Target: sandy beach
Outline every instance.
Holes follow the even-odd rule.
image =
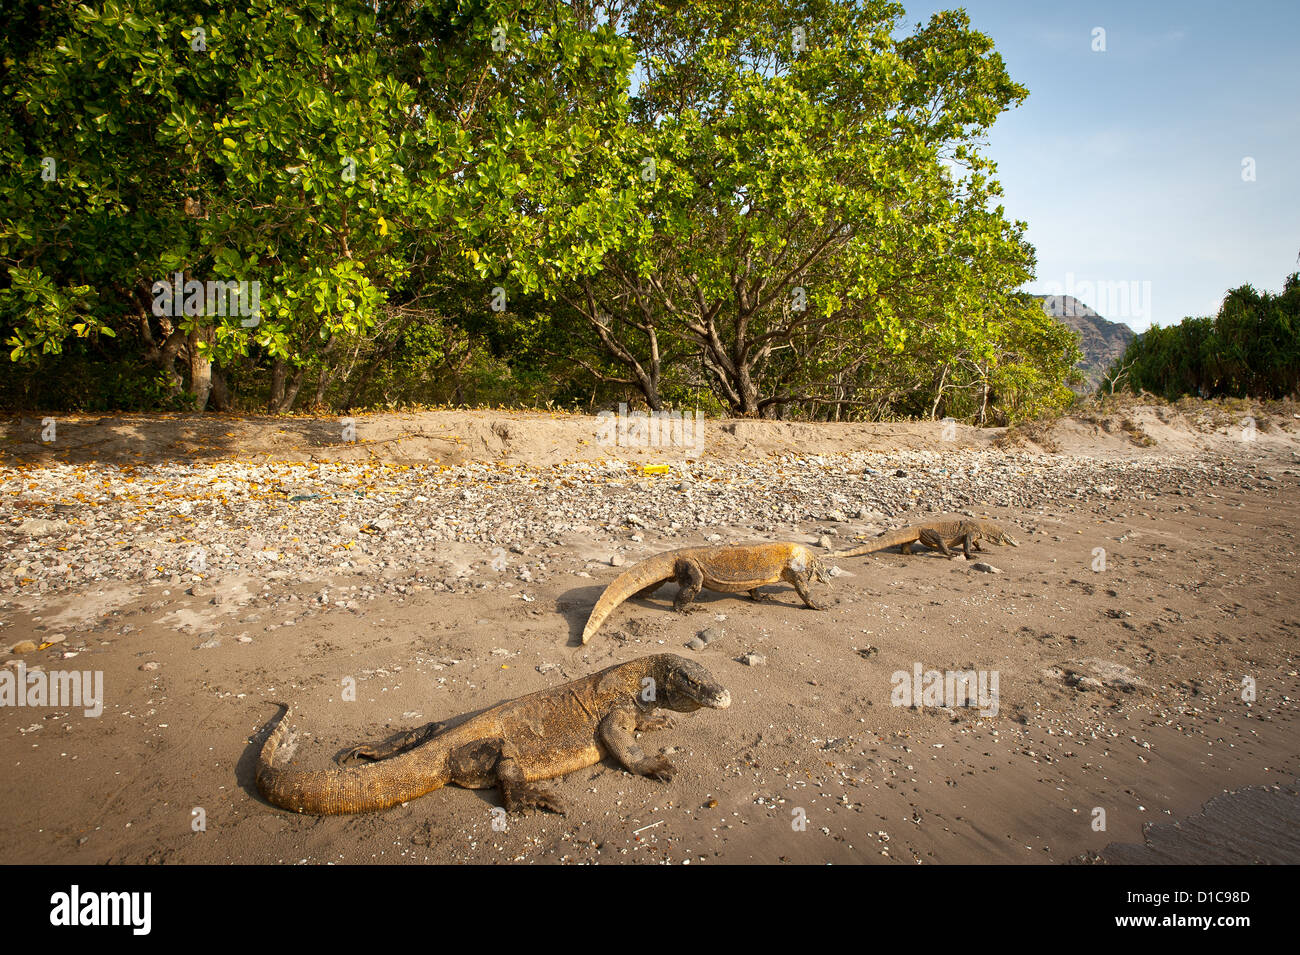
[[[1062,863],[1074,861],[1300,861],[1294,825],[1270,839],[1231,838],[1263,820],[1294,820],[1300,762],[1296,529],[1300,524],[1300,419],[1260,412],[1245,435],[1236,417],[1141,406],[1112,416],[1064,419],[1039,443],[1000,442],[1003,432],[932,423],[815,425],[754,421],[703,421],[696,446],[610,447],[592,417],[520,412],[434,412],[358,417],[350,441],[340,420],[173,416],[59,417],[55,442],[41,441],[42,418],[9,419],[0,430],[0,656],[9,673],[102,675],[101,714],[76,705],[0,705],[0,858],[27,863],[556,863]],[[663,651],[692,657],[731,690],[731,708],[684,715],[640,743],[666,752],[679,771],[669,784],[631,775],[610,761],[549,782],[570,813],[514,815],[494,830],[498,793],[447,787],[388,811],[358,816],[298,817],[265,803],[252,771],[277,698],[293,701],[299,766],[325,768],[340,750]],[[831,582],[812,586],[827,610],[807,610],[789,585],[770,586],[768,601],[705,591],[691,614],[671,611],[674,586],[622,605],[586,647],[579,635],[598,594],[623,568],[659,551],[698,544],[785,540],[835,548],[941,514],[996,520],[1020,540],[1019,548],[985,546],[975,561],[893,552],[839,560]],[[910,699],[932,671],[976,674],[987,695],[967,706],[942,694]]]

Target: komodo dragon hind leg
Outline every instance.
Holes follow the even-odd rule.
[[[450,754],[448,766],[451,782],[464,788],[477,789],[498,788],[507,812],[514,813],[535,809],[564,814],[565,808],[560,798],[528,782],[522,769],[500,737],[476,740],[459,747]]]
[[[421,745],[443,730],[446,726],[446,722],[433,722],[417,729],[402,733],[376,744],[362,744],[351,748],[339,754],[335,761],[340,765],[348,765],[361,761],[376,761],[390,758]]]
[[[920,532],[919,541],[928,547],[939,550],[944,556],[950,559],[954,559],[956,555],[949,549],[942,536],[926,529]]]
[[[502,756],[496,764],[496,775],[498,787],[507,812],[524,812],[530,810],[547,811],[562,815],[567,811],[562,799],[549,791],[528,782],[522,770],[514,759]]]
[[[676,770],[663,755],[648,756],[635,740],[634,731],[639,721],[638,715],[633,708],[621,708],[613,711],[601,722],[598,731],[602,742],[610,753],[626,770],[664,782],[670,782]]]
[[[698,565],[691,561],[679,560],[674,568],[675,579],[680,588],[674,600],[674,611],[681,613],[688,612],[687,608],[698,596],[704,584],[704,574]]]

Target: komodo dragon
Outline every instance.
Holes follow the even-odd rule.
[[[1018,542],[993,522],[966,520],[951,520],[911,526],[880,534],[873,542],[845,550],[826,554],[825,559],[836,559],[867,554],[898,546],[903,554],[910,555],[914,544],[919,543],[938,550],[950,559],[956,556],[950,549],[960,544],[966,557],[970,559],[972,549],[980,551],[979,540],[985,540],[998,545],[1007,544],[1018,548]]]
[[[746,545],[724,545],[684,548],[655,555],[632,566],[607,586],[594,607],[584,628],[582,642],[586,644],[615,608],[632,596],[647,597],[664,584],[675,580],[681,588],[674,599],[674,609],[680,613],[696,598],[702,588],[731,593],[748,591],[755,600],[765,597],[756,588],[782,581],[792,584],[805,604],[813,610],[826,609],[814,601],[806,586],[813,577],[823,583],[829,581],[830,575],[819,557],[809,548],[797,543],[766,543]]]
[[[688,713],[703,707],[722,709],[730,705],[730,694],[699,664],[672,654],[658,654],[619,664],[568,683],[495,705],[450,728],[444,723],[432,723],[379,744],[356,747],[337,758],[343,769],[304,770],[272,765],[279,751],[282,758],[292,755],[292,745],[285,746],[290,708],[285,703],[282,720],[263,745],[256,773],[258,789],[271,804],[302,813],[338,814],[379,810],[410,800],[450,783],[467,788],[499,788],[508,812],[534,808],[564,813],[560,799],[532,782],[557,777],[595,764],[610,754],[629,771],[667,782],[675,770],[663,756],[649,756],[638,746],[633,732],[668,727],[668,716],[651,716],[656,708]],[[346,765],[361,759],[374,761],[359,765]]]

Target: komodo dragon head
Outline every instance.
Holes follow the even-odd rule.
[[[655,705],[678,712],[692,712],[703,707],[721,709],[729,707],[731,701],[729,691],[716,681],[704,667],[693,661],[676,655],[665,654],[667,670],[663,679],[663,686]]]
[[[995,526],[985,526],[983,529],[983,535],[985,539],[992,543],[1000,545],[1005,544],[1015,547],[1019,546],[1018,541],[1012,537],[1004,530]]]

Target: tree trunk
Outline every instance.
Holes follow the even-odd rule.
[[[212,366],[210,358],[202,353],[199,347],[200,343],[211,344],[214,337],[213,328],[197,328],[188,335],[187,343],[190,375],[190,389],[194,396],[194,411],[205,411],[212,387]]]
[[[275,413],[279,411],[284,398],[285,390],[286,366],[282,360],[276,359],[272,365],[271,386],[270,395],[268,401],[268,412]]]
[[[317,384],[316,392],[313,401],[313,408],[318,409],[324,407],[325,401],[325,395],[329,385],[332,382],[333,376],[330,372],[328,365],[323,364],[320,373]]]
[[[214,411],[224,412],[232,410],[232,403],[226,378],[222,370],[214,364],[211,369],[211,384],[210,403]]]
[[[276,411],[280,412],[288,412],[293,408],[304,378],[304,369],[300,367],[295,369],[289,380],[281,405]]]

